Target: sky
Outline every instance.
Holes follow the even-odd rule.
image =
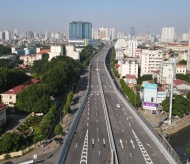
[[[135,33],[146,33],[157,34],[161,33],[162,27],[175,27],[175,31],[179,34],[186,33],[189,31],[190,23],[190,0],[1,0],[0,17],[0,31],[17,29],[19,31],[25,31],[30,30],[38,32],[43,32],[47,31],[56,32],[66,32],[68,26],[70,22],[75,21],[86,21],[92,23],[93,28],[105,27],[112,28],[116,28],[117,32],[125,32],[126,34],[130,33],[130,27],[135,27]]]

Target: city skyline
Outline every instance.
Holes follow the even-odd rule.
[[[130,27],[135,27],[135,34],[140,33],[161,34],[162,27],[174,27],[176,33],[180,34],[189,32],[190,22],[187,15],[190,15],[190,10],[187,9],[190,4],[190,2],[187,0],[180,2],[176,0],[170,1],[170,2],[162,0],[154,2],[147,0],[142,1],[144,2],[130,1],[124,1],[120,0],[116,1],[107,1],[109,0],[99,1],[101,0],[91,1],[83,0],[82,2],[65,0],[65,1],[58,0],[54,1],[45,0],[37,1],[38,0],[28,1],[20,0],[9,3],[9,1],[2,1],[1,4],[3,7],[0,12],[0,18],[1,22],[0,27],[0,31],[5,30],[10,30],[17,29],[20,31],[28,31],[30,30],[40,32],[50,31],[53,32],[66,32],[70,22],[75,21],[84,21],[91,22],[93,28],[106,27],[111,28],[115,28],[119,32],[124,32],[128,34],[130,33]]]

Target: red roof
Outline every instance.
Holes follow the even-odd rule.
[[[40,82],[41,81],[34,78],[32,78],[30,79],[24,83],[24,85],[28,85],[35,84]]]
[[[116,64],[116,67],[120,67],[120,64]]]
[[[177,85],[186,84],[184,85],[189,85],[190,87],[190,84],[187,82],[183,80],[177,79],[173,81],[175,82],[174,83]]]
[[[136,79],[136,76],[128,74],[126,75],[126,79]]]
[[[33,78],[30,79],[24,83],[13,88],[1,94],[17,94],[28,87],[30,85],[35,84],[39,82],[40,81]]]
[[[0,104],[0,111],[4,109],[6,106],[5,104]]]
[[[164,92],[165,91],[162,87],[158,87],[158,92]]]
[[[44,49],[39,52],[36,54],[44,54],[50,52],[50,49]]]
[[[21,84],[21,85],[15,87],[1,94],[17,94],[23,90],[24,89],[26,89],[26,85]]]

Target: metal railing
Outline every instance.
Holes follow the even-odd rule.
[[[91,79],[90,78],[90,74],[91,74],[90,70],[92,62],[98,54],[99,52],[93,57],[93,58],[90,63],[88,67],[88,84],[86,92],[81,104],[74,119],[73,118],[73,122],[71,123],[69,131],[65,137],[64,142],[60,150],[60,152],[57,159],[56,163],[59,164],[63,164],[66,158],[71,142],[74,134],[77,127],[85,106],[87,101],[90,89],[89,88]]]
[[[109,78],[111,82],[113,87],[114,87],[115,92],[117,92],[120,98],[125,105],[130,111],[137,120],[152,138],[157,145],[162,151],[165,155],[168,160],[173,164],[183,164],[183,163],[177,154],[168,142],[165,141],[162,136],[159,135],[156,131],[144,117],[136,110],[128,100],[117,88],[111,77],[104,61],[104,65]]]

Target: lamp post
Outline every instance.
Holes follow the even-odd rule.
[[[37,154],[35,154],[35,150],[36,146],[35,139],[36,139],[42,136],[42,135],[39,136],[34,139],[34,152],[33,156],[34,160],[34,164],[35,162],[36,164],[35,159],[37,159]]]

